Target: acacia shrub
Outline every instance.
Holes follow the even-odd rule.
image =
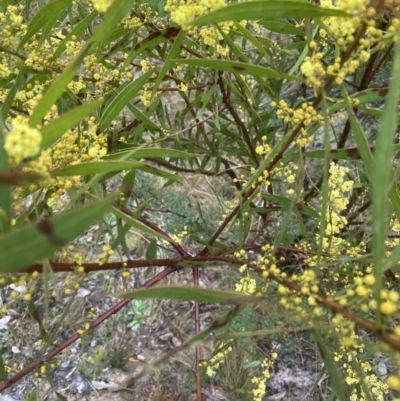
[[[19,2],[5,0],[1,3],[0,94],[2,120],[0,190],[1,315],[8,315],[12,307],[27,307],[39,324],[39,333],[49,352],[10,379],[11,368],[0,359],[3,389],[25,374],[46,362],[68,345],[65,341],[54,351],[61,324],[53,326],[38,311],[40,285],[43,281],[46,295],[61,299],[74,294],[93,271],[119,268],[123,279],[129,278],[132,268],[165,267],[146,287],[179,269],[193,269],[194,287],[157,287],[123,294],[125,301],[115,306],[114,313],[133,298],[172,298],[195,301],[197,341],[226,326],[245,308],[270,306],[274,314],[284,309],[284,322],[273,334],[299,330],[311,332],[320,350],[333,389],[330,396],[345,399],[390,399],[389,389],[400,391],[400,377],[396,369],[385,379],[376,375],[370,354],[389,354],[397,365],[400,331],[397,326],[399,297],[397,265],[400,206],[397,184],[396,142],[399,91],[398,6],[395,0],[371,4],[363,0],[313,3],[288,1],[278,4],[268,1],[236,2],[197,0],[190,1],[66,0]],[[186,177],[223,178],[235,190],[225,197],[218,195],[220,217],[213,222],[200,201],[184,228],[173,233],[159,222],[169,211],[163,196],[182,190],[182,182]],[[100,232],[110,232],[110,214],[117,223],[117,232],[92,261],[73,249],[71,242],[98,220]],[[232,292],[198,288],[198,269],[220,264],[241,274]],[[200,364],[200,351],[196,355],[197,392],[201,391],[201,374],[213,376],[239,335],[229,331],[217,334],[221,340],[212,356]],[[227,299],[237,305],[200,334],[199,302],[226,303]],[[274,351],[260,360],[250,397],[260,401],[279,353]],[[129,230],[136,230],[150,238],[144,259],[130,259],[126,237]],[[150,191],[137,195],[144,178],[157,187],[159,203]],[[72,341],[98,325],[106,314],[79,329]],[[370,130],[360,122],[364,113],[379,121],[377,128]],[[49,281],[48,273],[71,272],[67,279]],[[253,329],[242,335],[249,340],[258,334]],[[171,256],[160,258],[163,246]],[[196,255],[184,249],[189,242]],[[385,108],[373,107],[384,102]]]

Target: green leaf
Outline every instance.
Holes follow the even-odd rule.
[[[379,322],[382,283],[383,277],[383,260],[385,252],[385,242],[387,238],[388,229],[387,220],[387,197],[390,187],[390,180],[393,175],[391,165],[392,161],[393,141],[397,126],[397,119],[398,105],[400,97],[400,45],[397,43],[394,59],[392,67],[391,82],[384,113],[377,136],[376,145],[374,155],[374,162],[373,169],[371,173],[372,181],[372,234],[373,236],[372,245],[374,268],[374,274],[376,281],[374,288],[374,297],[378,304],[377,309],[377,319]]]
[[[42,148],[46,148],[50,146],[58,139],[69,129],[76,125],[80,122],[93,111],[102,104],[103,100],[98,100],[93,102],[85,104],[70,111],[61,115],[61,116],[56,119],[45,125],[41,128],[42,140],[41,144]]]
[[[278,2],[270,0],[261,0],[234,4],[216,10],[193,20],[189,26],[195,26],[228,21],[253,20],[259,20],[261,16],[268,16],[268,19],[289,18],[297,18],[295,19],[325,17],[329,16],[350,17],[350,15],[342,11],[334,9],[325,9],[318,6],[300,1],[296,1],[286,0],[282,2]]]
[[[48,219],[43,219],[37,223],[29,225],[19,230],[12,231],[4,235],[0,236],[0,273],[11,273],[28,267],[34,263],[45,257],[49,257],[61,246],[65,245],[79,235],[91,224],[102,216],[114,200],[115,195],[101,201],[64,213],[60,214]]]
[[[246,298],[255,298],[259,300],[261,298],[245,295],[242,293],[207,289],[189,286],[169,286],[165,287],[158,287],[140,290],[120,295],[121,298],[136,299],[146,299],[150,298],[163,299],[176,299],[180,300],[193,301],[217,303],[235,302]]]
[[[122,86],[122,87],[116,96],[113,98],[106,104],[104,112],[101,117],[99,124],[100,131],[104,131],[109,126],[112,121],[120,112],[136,95],[144,86],[149,80],[149,79],[153,73],[153,69],[144,74],[128,83]]]
[[[336,366],[332,355],[330,351],[323,341],[319,334],[318,334],[317,330],[313,330],[312,333],[315,339],[319,345],[321,351],[321,355],[324,361],[325,366],[329,374],[329,379],[340,400],[341,401],[347,401],[348,399],[344,391],[344,382]]]
[[[235,30],[240,33],[241,33],[243,37],[251,42],[255,47],[259,53],[260,57],[262,54],[266,60],[270,60],[270,57],[264,48],[260,40],[260,38],[253,36],[250,31],[249,31],[245,28],[239,23],[235,23]],[[225,38],[229,38],[229,35],[224,34]],[[232,48],[232,44],[229,44],[230,48]],[[222,31],[223,33],[223,30],[219,28],[220,32]]]
[[[155,239],[153,239],[150,243],[146,251],[146,255],[145,255],[147,262],[151,264],[154,259],[155,259],[157,252],[157,240]]]
[[[22,82],[23,82],[24,75],[21,70],[15,79],[14,85],[12,87],[8,93],[6,98],[1,108],[1,116],[4,122],[7,119],[9,112],[17,92],[20,88]]]
[[[358,151],[364,164],[365,168],[365,172],[369,181],[371,181],[373,169],[373,158],[369,143],[367,138],[353,111],[351,102],[349,97],[346,91],[342,85],[342,95],[344,100],[348,115],[349,122],[351,126],[357,145]]]
[[[352,106],[346,91],[342,87],[342,94],[348,114],[349,121],[357,144],[357,150],[364,164],[364,170],[369,182],[372,183],[374,172],[376,169],[374,165],[374,158],[372,154],[368,140],[352,109]],[[395,212],[398,220],[400,221],[400,197],[396,185],[392,185],[388,191],[388,194]],[[388,136],[392,141],[391,148],[392,148],[391,152],[399,149],[399,145],[393,145],[393,138],[389,134]],[[390,164],[388,167],[389,181],[391,183],[393,176],[393,172]],[[380,172],[375,172],[380,176]],[[395,116],[395,120],[399,117]]]
[[[181,180],[184,178],[178,175],[172,174],[163,170],[153,167],[154,166],[145,165],[137,168],[148,173],[154,175],[172,180],[176,181]]]
[[[361,159],[361,156],[358,147],[353,148],[335,149],[331,149],[329,157],[333,160],[356,160]],[[304,152],[304,158],[325,158],[325,150],[317,150],[315,151],[310,151]],[[393,147],[393,151],[400,151],[400,145],[398,144]],[[350,122],[354,134],[355,130],[352,125]],[[359,124],[357,120],[355,120],[357,124]]]
[[[148,111],[147,109],[145,113],[141,111],[131,103],[128,103],[127,106],[129,109],[139,121],[146,125],[148,129],[155,131],[159,131],[162,129],[158,126],[152,121],[150,119],[147,115],[151,115],[152,114],[149,109]]]
[[[61,23],[64,19],[66,15],[65,13],[64,13],[60,10],[58,10],[52,17],[51,19],[47,20],[46,24],[42,27],[42,32],[40,37],[38,41],[37,42],[37,47],[39,50],[42,46],[44,42],[50,35],[54,27],[57,23]]]
[[[373,108],[367,107],[360,104],[361,105],[356,106],[357,108],[358,109],[373,116],[380,118],[384,115],[384,110]],[[398,114],[397,116],[397,124],[399,127],[400,123],[400,117]]]
[[[120,158],[129,159],[152,158],[177,158],[181,159],[198,157],[198,155],[191,153],[177,150],[173,149],[163,148],[140,148],[134,145],[119,143],[121,148],[131,149],[116,152],[108,155],[104,157],[105,160],[110,159],[122,159]]]
[[[28,304],[28,310],[33,319],[37,322],[39,326],[39,330],[41,337],[41,338],[46,344],[50,345],[54,345],[44,327],[43,321],[37,308],[35,304],[31,299]]]
[[[304,34],[304,30],[297,28],[292,24],[287,22],[269,19],[265,19],[258,21],[258,24],[261,25],[269,30],[269,31],[274,32],[281,34],[292,35],[297,35],[303,37],[305,33]]]
[[[8,185],[6,186],[0,185],[0,235],[10,230],[11,226],[12,210],[12,187]],[[3,123],[0,117],[0,172],[7,172],[9,169],[8,156],[4,148],[4,140],[5,138],[3,134]]]
[[[228,60],[212,59],[178,59],[174,60],[169,60],[179,64],[183,64],[196,66],[218,70],[226,71],[243,75],[249,75],[257,77],[264,77],[295,81],[300,82],[305,82],[303,79],[292,75],[281,73],[277,71],[270,68],[253,65],[248,63],[236,62]]]
[[[185,31],[181,30],[178,35],[173,44],[169,52],[168,57],[158,75],[153,87],[152,93],[152,97],[154,96],[162,80],[165,76],[171,69],[174,63],[173,59],[179,56],[181,49],[181,44],[186,35]]]
[[[52,177],[70,176],[82,175],[83,176],[97,174],[107,173],[116,171],[129,170],[139,168],[145,166],[145,163],[140,162],[124,161],[99,161],[97,162],[90,162],[73,165],[58,170],[54,170],[50,173]]]
[[[167,241],[169,240],[169,238],[148,227],[141,223],[133,217],[130,216],[124,213],[116,207],[112,207],[112,211],[117,218],[121,218],[123,220],[129,225],[134,228],[138,230],[148,234],[159,239]]]
[[[52,0],[46,4],[43,8],[41,8],[33,18],[28,26],[27,31],[25,35],[22,39],[19,44],[18,49],[22,49],[23,45],[27,43],[30,38],[34,35],[41,29],[50,21],[57,20],[53,17],[56,15],[63,9],[71,4],[73,0]]]
[[[2,355],[0,353],[0,382],[6,382],[8,381],[8,377],[6,371],[5,372],[5,367]]]

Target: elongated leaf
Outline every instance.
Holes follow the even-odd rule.
[[[377,136],[376,147],[374,154],[375,161],[372,173],[372,222],[374,274],[376,281],[374,288],[374,296],[378,304],[377,311],[379,320],[380,305],[383,274],[383,259],[385,251],[385,242],[387,238],[388,226],[386,222],[387,216],[387,196],[392,174],[391,159],[393,148],[393,137],[396,131],[398,106],[400,95],[400,45],[397,43],[392,69],[391,83],[388,95],[384,114],[382,118]]]
[[[357,106],[357,109],[361,110],[364,112],[376,117],[380,118],[383,116],[384,112],[384,110],[373,108],[367,107],[360,104],[360,105]],[[397,119],[397,125],[400,125],[400,117],[398,114]]]
[[[150,243],[146,251],[146,255],[145,256],[148,263],[153,263],[151,262],[155,259],[157,252],[157,242],[154,238]]]
[[[340,400],[341,401],[347,401],[348,399],[344,391],[344,382],[336,366],[334,361],[333,356],[328,348],[325,344],[321,337],[315,329],[312,333],[318,344],[321,350],[321,355],[323,358],[325,366],[329,374],[329,379]]]
[[[58,118],[43,126],[41,130],[42,137],[42,141],[41,145],[44,149],[50,146],[58,139],[69,129],[76,125],[81,121],[93,111],[102,104],[103,100],[98,100],[93,102],[85,104],[70,111],[62,115]]]
[[[50,345],[54,345],[45,329],[42,318],[41,317],[38,309],[33,301],[31,300],[28,305],[28,310],[33,319],[37,322],[39,326],[39,330],[41,338],[46,344]]]
[[[270,57],[264,48],[261,42],[258,37],[253,36],[250,32],[239,23],[235,23],[235,30],[241,33],[243,37],[251,42],[259,52],[260,55],[263,55],[266,60],[270,60]],[[230,48],[232,48],[232,46],[230,43]],[[225,36],[229,37],[229,34]]]
[[[141,166],[137,168],[139,169],[146,172],[150,174],[169,179],[175,181],[183,179],[181,176],[169,173],[169,172],[159,169],[149,165],[144,165],[146,166]]]
[[[1,116],[3,120],[3,121],[7,119],[8,115],[16,94],[20,86],[23,81],[23,76],[24,74],[20,71],[15,79],[14,85],[12,87],[8,93],[6,98],[1,108]]]
[[[181,158],[179,159],[199,157],[198,155],[191,153],[177,150],[173,149],[161,148],[138,148],[132,145],[121,143],[122,148],[130,149],[131,150],[120,151],[110,154],[104,157],[105,160],[110,159],[114,160],[115,159],[127,158],[131,159],[150,158]]]
[[[117,208],[113,207],[112,211],[115,215],[117,218],[121,218],[123,220],[129,225],[134,228],[138,230],[165,241],[169,241],[169,238],[148,227],[141,223],[139,221],[132,217],[127,215]]]
[[[53,15],[51,19],[47,20],[46,24],[42,27],[40,39],[37,42],[37,48],[41,48],[42,44],[43,45],[44,41],[48,39],[55,25],[63,21],[66,15],[65,13],[60,10],[57,10],[55,15]]]
[[[355,116],[347,93],[343,87],[342,93],[348,114],[349,121],[357,144],[357,149],[364,164],[364,169],[369,182],[372,183],[374,171],[374,160],[368,140],[356,117]],[[388,190],[388,194],[395,212],[398,220],[400,221],[400,198],[399,193],[396,187],[396,183],[392,181],[393,173],[391,166],[389,164],[388,170],[389,178],[389,182],[392,182],[391,188]],[[391,145],[393,151],[399,149],[399,145],[393,145],[393,141]],[[394,119],[398,119],[397,115]]]
[[[153,121],[152,122],[148,116],[152,114],[148,111],[144,112],[141,111],[131,103],[128,103],[127,106],[129,109],[133,114],[140,122],[144,124],[150,129],[154,131],[160,131],[161,129],[160,127],[156,125]]]
[[[171,48],[168,55],[168,59],[165,61],[163,66],[161,70],[158,75],[153,87],[152,96],[152,98],[155,94],[161,82],[164,77],[172,67],[174,63],[172,59],[173,59],[179,56],[181,49],[181,44],[186,35],[186,32],[182,30],[183,31],[180,31]]]
[[[269,19],[265,19],[258,21],[258,23],[269,30],[269,31],[274,32],[281,34],[292,35],[297,35],[303,37],[304,35],[304,31],[287,22]]]
[[[6,374],[4,362],[1,353],[0,355],[0,382],[6,382],[8,379],[7,372]]]
[[[362,158],[359,152],[358,148],[348,148],[344,149],[330,149],[330,158],[334,160],[357,160]],[[325,150],[317,150],[313,151],[304,152],[304,158],[325,158]],[[393,151],[400,151],[400,145],[398,144],[393,147]],[[354,133],[354,128],[353,131]]]
[[[0,234],[7,232],[11,228],[12,206],[12,187],[8,186],[0,185]],[[8,157],[4,147],[3,123],[0,117],[0,172],[6,172],[9,170]]]
[[[102,216],[114,200],[115,195],[104,200],[64,213],[58,215],[48,219],[44,219],[35,224],[30,225],[18,230],[12,231],[4,235],[0,236],[0,273],[15,272],[25,268],[38,261],[42,258],[51,256],[57,248],[66,244],[84,231],[89,225]]]
[[[357,144],[358,151],[364,164],[365,168],[365,172],[369,181],[371,181],[373,168],[373,158],[369,143],[362,128],[353,112],[351,103],[346,91],[342,86],[342,93],[345,104],[347,111],[350,124]]]
[[[111,122],[120,112],[136,95],[143,87],[148,81],[150,77],[153,73],[153,70],[150,70],[138,78],[133,80],[129,83],[122,87],[118,94],[112,99],[108,102],[106,106],[103,114],[100,120],[99,125],[100,130],[103,131],[109,126]]]
[[[311,18],[331,16],[346,17],[350,17],[350,15],[342,11],[334,9],[326,9],[307,3],[300,1],[296,1],[286,0],[282,2],[278,2],[271,0],[261,0],[234,4],[221,8],[195,19],[191,22],[190,26],[195,26],[228,21],[257,20],[264,16],[274,20],[280,18],[296,18],[300,19],[309,17]]]
[[[158,287],[140,290],[120,295],[121,298],[136,299],[146,299],[150,298],[165,299],[177,299],[181,300],[205,302],[219,303],[223,303],[230,301],[240,300],[242,298],[252,298],[261,299],[258,297],[247,296],[242,293],[227,291],[213,290],[196,287],[186,286],[168,286],[166,287]]]
[[[270,68],[258,66],[247,63],[237,62],[225,60],[209,59],[179,59],[175,60],[169,60],[175,62],[178,64],[184,64],[219,70],[226,71],[243,75],[249,75],[257,77],[264,77],[281,79],[285,79],[293,81],[301,82],[305,82],[304,80],[298,77],[292,75],[284,74]]]
[[[140,162],[124,161],[100,161],[98,162],[90,162],[73,165],[58,170],[54,170],[50,173],[52,177],[72,176],[83,175],[81,176],[89,175],[107,173],[115,171],[129,170],[139,168],[145,166],[145,163]]]
[[[21,49],[26,42],[41,29],[50,21],[56,21],[55,15],[56,15],[64,8],[72,4],[72,0],[52,0],[39,10],[37,14],[34,16],[29,25],[27,31],[25,35],[22,39],[19,44],[19,49]]]

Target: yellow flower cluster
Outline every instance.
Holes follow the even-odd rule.
[[[16,48],[18,45],[21,39],[26,33],[27,29],[27,25],[23,23],[24,19],[20,14],[24,11],[25,7],[21,5],[17,6],[9,5],[5,13],[0,13],[1,42],[1,46],[5,48]],[[17,73],[19,68],[13,68],[13,72]],[[8,58],[7,65],[11,60],[6,56],[5,61]]]
[[[91,0],[94,6],[97,11],[102,13],[106,12],[113,2],[113,0]]]
[[[249,276],[249,268],[248,264],[243,264],[238,271],[244,275],[239,282],[235,284],[235,291],[251,295],[264,295],[268,287],[268,281],[266,281],[257,286],[257,281]],[[264,278],[269,278],[270,272],[278,276],[285,277],[287,276],[276,266],[277,260],[273,253],[273,247],[267,244],[260,249],[264,253],[262,257],[252,263],[262,270],[261,276]],[[246,253],[243,249],[234,253],[234,256],[239,259],[248,259]]]
[[[226,201],[224,202],[225,204],[228,208],[221,217],[225,219],[228,215],[229,213],[239,205],[239,201],[236,199],[235,199],[231,201]],[[244,181],[245,175],[241,175],[240,178],[244,183]],[[234,179],[234,182],[238,182],[240,180]]]
[[[39,153],[42,139],[40,131],[35,128],[30,127],[23,118],[17,118],[12,121],[12,130],[6,135],[4,147],[10,160],[10,164],[15,166],[20,164],[25,159],[34,156]]]
[[[178,0],[167,0],[165,7],[165,11],[170,12],[172,20],[186,29],[189,27],[190,23],[195,17],[203,15],[211,11],[226,6],[226,0],[181,0],[178,5]]]
[[[238,282],[240,283],[235,284],[235,291],[240,292],[251,295],[251,294],[255,294],[257,290],[256,287],[256,280],[248,276],[241,278],[242,279]]]
[[[69,295],[80,288],[82,280],[83,280],[84,272],[85,271],[83,266],[77,266],[72,273],[68,275],[64,281],[64,293],[65,295]]]
[[[321,87],[324,83],[323,78],[326,76],[334,77],[337,84],[343,83],[347,75],[355,73],[361,64],[368,61],[374,48],[382,49],[385,45],[383,40],[397,40],[396,34],[400,23],[398,19],[394,18],[386,32],[376,28],[375,8],[369,7],[369,0],[339,0],[335,6],[331,0],[321,0],[321,6],[325,8],[333,8],[345,11],[354,16],[350,18],[332,17],[322,19],[328,31],[320,30],[321,40],[320,42],[322,46],[328,38],[328,34],[333,38],[337,46],[343,51],[355,41],[355,35],[357,30],[363,22],[367,27],[364,37],[360,39],[350,58],[345,60],[338,56],[331,62],[325,59],[323,64],[324,54],[316,50],[318,46],[314,40],[309,43],[309,48],[313,54],[305,58],[301,66],[301,71],[307,79],[307,84],[315,88]]]
[[[227,4],[226,0],[183,0],[179,2],[176,0],[167,0],[165,7],[165,11],[170,12],[172,20],[181,25],[183,29],[187,29],[189,34],[194,40],[199,41],[211,49],[215,49],[219,55],[226,56],[230,48],[221,46],[219,42],[223,40],[222,34],[213,26],[207,26],[197,27],[190,29],[190,23],[197,17],[223,7]],[[227,35],[231,29],[235,29],[233,21],[227,21],[219,24],[219,28]],[[248,22],[244,20],[239,23],[244,26]]]
[[[94,117],[91,117],[87,123],[87,129],[82,129],[78,127],[68,131],[49,149],[44,150],[38,158],[29,162],[22,170],[26,172],[37,172],[44,175],[55,169],[65,167],[72,164],[94,160],[98,160],[106,154],[107,150],[107,140],[106,135],[97,133],[98,126]],[[66,177],[48,178],[40,182],[41,188],[52,191],[47,203],[50,207],[61,208],[66,201],[64,197],[65,191],[75,187],[81,186],[81,176],[74,176],[72,177]],[[22,207],[22,199],[25,188],[21,186],[14,192],[15,210],[20,211]],[[31,184],[30,190],[34,191],[38,189],[38,184]]]
[[[264,136],[262,138],[262,145],[258,145],[255,150],[257,154],[262,155],[266,157],[270,154],[272,150],[270,146],[266,143],[268,137]]]
[[[90,327],[90,324],[88,323],[86,323],[84,328],[83,329],[79,329],[77,330],[78,334],[82,335],[89,331]]]
[[[183,231],[177,234],[173,234],[172,237],[173,241],[179,244],[181,244],[183,239],[188,235],[188,229],[185,225]]]
[[[276,172],[276,176],[279,177],[283,177],[284,182],[288,183],[290,187],[286,190],[286,194],[293,195],[295,191],[294,192],[293,184],[295,183],[296,175],[296,171],[298,170],[298,166],[297,166],[292,162],[291,161],[288,165],[282,168]]]
[[[111,256],[114,254],[114,250],[109,245],[105,245],[102,249],[103,252],[98,255],[98,263],[99,265],[103,265],[109,258]]]
[[[141,93],[140,98],[142,102],[145,107],[149,107],[151,105],[152,99],[152,92],[150,89],[144,88],[143,88],[140,93]]]
[[[323,116],[316,111],[313,106],[303,102],[300,108],[296,109],[290,108],[285,100],[281,100],[277,103],[274,101],[270,103],[271,107],[277,108],[276,113],[277,117],[281,119],[286,123],[295,126],[301,123],[306,127],[313,123],[317,123],[322,126],[324,122]],[[305,147],[312,139],[312,137],[308,135],[307,130],[303,127],[300,132],[301,132],[301,137],[296,140],[296,144],[300,147]]]
[[[138,1],[135,5],[135,11],[139,12],[140,9],[140,18],[133,13],[129,17],[129,15],[124,18],[121,23],[125,29],[131,30],[135,30],[142,27],[146,24],[155,24],[158,28],[162,29],[166,28],[165,19],[161,18],[158,12],[153,9],[153,7],[149,6],[146,7],[145,4],[141,4]]]
[[[36,270],[30,274],[8,275],[0,275],[0,286],[4,286],[7,284],[12,284],[12,287],[8,287],[10,291],[9,292],[10,298],[1,305],[0,313],[7,314],[12,303],[22,299],[24,301],[29,302],[32,298],[36,292],[36,286],[37,280],[40,275]]]
[[[329,201],[326,213],[326,219],[325,236],[328,237],[339,233],[342,228],[348,223],[345,217],[341,215],[341,212],[345,210],[348,204],[348,200],[345,194],[351,190],[354,184],[353,181],[345,179],[345,175],[348,173],[349,169],[335,164],[332,162],[330,166],[329,173],[330,174],[328,182],[329,190]]]
[[[208,362],[204,361],[201,364],[201,366],[206,367],[206,373],[209,377],[213,376],[216,372],[220,365],[228,354],[232,351],[232,347],[230,345],[228,346],[224,342],[220,342],[217,347],[220,351],[217,352]]]
[[[368,399],[364,391],[363,386],[357,386],[362,379],[373,397],[374,400],[381,401],[385,400],[385,394],[388,394],[390,386],[382,381],[375,373],[371,365],[362,359],[365,354],[364,349],[365,347],[361,340],[354,330],[354,325],[349,324],[341,315],[336,315],[332,320],[332,324],[335,328],[336,333],[341,334],[340,344],[338,349],[334,354],[334,360],[340,363],[345,375],[345,380],[352,390],[349,400],[354,401]],[[355,369],[355,363],[360,366],[360,369]],[[361,379],[360,374],[364,375]]]
[[[277,353],[273,352],[271,356],[273,359],[266,357],[261,364],[262,371],[261,376],[252,378],[252,383],[256,384],[256,388],[252,389],[253,396],[254,401],[262,401],[262,400],[266,393],[266,381],[270,376],[269,370],[273,367],[274,361],[277,357]]]

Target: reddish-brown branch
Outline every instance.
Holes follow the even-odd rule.
[[[222,263],[235,263],[236,259],[227,257],[217,256],[191,256],[187,258],[173,259],[164,258],[160,259],[155,259],[150,263],[146,260],[132,260],[104,263],[105,264],[93,263],[82,263],[81,266],[84,267],[86,273],[95,271],[116,270],[124,268],[128,268],[130,269],[135,268],[156,267],[165,266],[177,268],[179,263],[188,262],[192,262],[201,265],[201,263],[209,262]],[[74,262],[50,262],[50,266],[54,272],[70,272],[78,265]],[[43,272],[43,264],[37,263],[27,268],[19,271],[21,273]]]
[[[196,391],[197,401],[202,401],[202,388],[201,371],[200,362],[202,358],[201,353],[201,346],[196,344],[195,353],[195,357]],[[195,336],[199,335],[201,331],[200,320],[200,303],[196,300],[194,306],[195,330]],[[200,268],[196,267],[192,269],[193,273],[193,282],[194,286],[198,287],[199,283],[199,269]]]

